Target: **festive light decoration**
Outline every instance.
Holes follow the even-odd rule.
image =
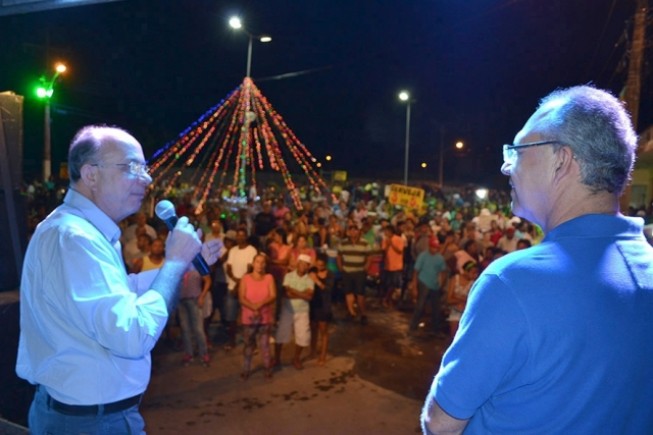
[[[190,177],[190,183],[194,188],[192,196],[197,201],[199,211],[212,196],[224,196],[225,188],[230,196],[243,200],[247,197],[247,186],[256,186],[256,171],[264,169],[265,154],[272,170],[279,172],[297,209],[302,209],[299,189],[294,182],[286,161],[289,154],[305,174],[312,188],[319,192],[328,187],[314,167],[318,161],[287,125],[250,78],[246,77],[243,83],[181,133],[175,141],[170,142],[154,153],[149,163],[154,185],[165,186],[164,195],[168,194],[184,173]],[[229,171],[233,171],[233,178],[229,181],[225,180]]]

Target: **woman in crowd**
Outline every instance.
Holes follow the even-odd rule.
[[[331,305],[332,293],[335,281],[335,275],[327,269],[327,258],[326,254],[318,254],[315,264],[315,268],[311,270],[309,276],[315,283],[313,296],[310,302],[311,336],[311,354],[318,356],[318,365],[323,365],[326,361],[329,337],[328,332],[329,323],[332,317]]]
[[[316,258],[316,254],[315,250],[308,245],[307,235],[302,234],[298,234],[295,241],[294,246],[290,253],[288,269],[291,271],[296,269],[299,255],[306,254],[311,258],[312,265],[314,263]]]
[[[450,326],[450,336],[452,340],[457,331],[460,319],[466,305],[467,297],[472,286],[479,274],[479,270],[478,263],[471,261],[467,261],[462,267],[461,272],[450,277],[447,292],[447,302],[450,307],[450,313],[448,319]]]
[[[245,381],[250,375],[252,358],[256,345],[257,339],[264,365],[266,378],[270,378],[272,374],[272,361],[269,342],[274,321],[274,303],[276,299],[276,287],[272,275],[266,272],[266,264],[267,260],[265,254],[258,253],[254,258],[252,272],[244,275],[240,282],[239,289],[239,298],[241,306],[241,322],[243,329],[244,347],[243,351],[244,359],[241,377]]]

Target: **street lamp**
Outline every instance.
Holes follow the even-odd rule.
[[[248,31],[244,26],[241,19],[236,16],[234,16],[229,19],[229,25],[234,29],[243,31],[247,35],[249,39],[248,46],[247,63],[246,70],[246,76],[250,78],[251,70],[251,63],[252,55],[253,39],[258,38],[259,42],[266,43],[271,42],[272,38],[268,35],[255,35]]]
[[[51,98],[54,92],[54,85],[61,74],[66,72],[67,66],[60,62],[55,65],[55,73],[49,80],[44,76],[40,77],[41,85],[37,87],[36,91],[37,97],[45,101],[44,116],[44,144],[43,167],[43,176],[44,182],[48,181],[51,175],[51,125],[50,104]]]
[[[404,177],[403,184],[406,185],[408,184],[408,167],[409,157],[410,135],[410,117],[411,103],[415,100],[411,100],[410,95],[407,91],[401,91],[398,96],[400,100],[406,102],[406,122],[405,145],[405,150],[404,173]]]

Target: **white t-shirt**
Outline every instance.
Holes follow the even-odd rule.
[[[249,245],[242,249],[237,246],[234,247],[229,250],[228,256],[226,264],[231,266],[233,276],[239,279],[248,272],[248,268],[253,262],[253,260],[257,253],[257,251],[253,246]],[[231,290],[235,289],[236,282],[227,275],[228,289]]]

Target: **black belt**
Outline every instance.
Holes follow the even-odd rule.
[[[71,405],[60,402],[53,398],[46,392],[45,392],[47,399],[47,403],[50,408],[62,414],[73,416],[85,416],[103,414],[109,414],[123,411],[131,407],[140,403],[143,394],[141,394],[118,401],[101,405]]]

